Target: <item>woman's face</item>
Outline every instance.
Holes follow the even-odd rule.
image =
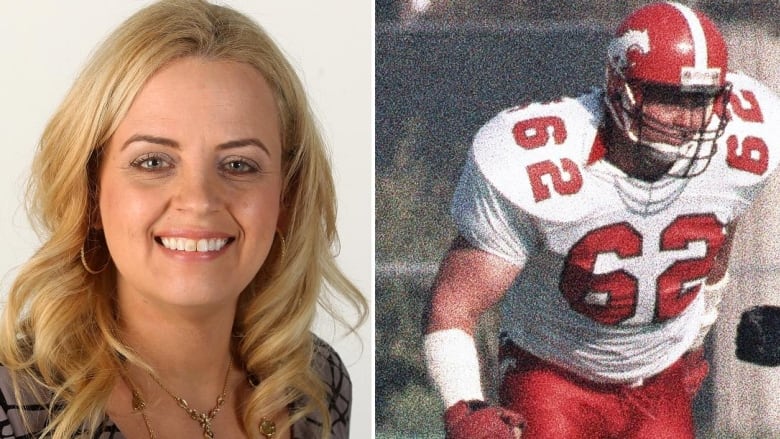
[[[192,307],[234,303],[265,261],[273,240],[280,214],[281,174],[281,143],[278,114],[272,93],[263,77],[252,67],[244,64],[191,57],[174,61],[152,76],[142,89],[104,150],[99,175],[99,202],[100,220],[111,255],[118,272],[117,286],[121,304],[128,299],[165,305]]]

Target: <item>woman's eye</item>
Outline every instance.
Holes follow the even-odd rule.
[[[131,166],[145,170],[149,170],[150,171],[163,169],[168,168],[172,166],[169,160],[167,160],[163,157],[156,155],[145,155],[138,158],[131,163]]]
[[[258,171],[259,167],[253,163],[243,159],[232,159],[223,164],[224,168],[228,173],[235,174],[240,174],[253,173]]]

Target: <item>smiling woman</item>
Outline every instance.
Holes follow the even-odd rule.
[[[271,90],[258,70],[246,64],[195,57],[186,57],[169,63],[147,81],[102,151],[98,185],[100,225],[117,271],[117,298],[121,309],[137,309],[147,303],[157,303],[156,309],[164,309],[168,303],[186,307],[201,322],[218,317],[214,310],[223,305],[230,322],[238,293],[248,285],[266,259],[276,236],[288,236],[286,213],[282,208],[282,145],[278,125],[279,116]],[[140,321],[137,334],[149,327]],[[210,252],[208,242],[214,243]]]
[[[277,46],[259,26],[237,11],[198,0],[162,0],[128,18],[97,50],[46,127],[33,163],[29,187],[30,213],[42,232],[43,244],[20,270],[10,290],[0,331],[0,409],[9,422],[0,433],[4,438],[33,436],[129,438],[203,437],[210,438],[347,438],[349,430],[351,387],[347,371],[337,352],[310,331],[324,290],[331,290],[354,309],[359,323],[366,314],[366,299],[337,266],[333,253],[336,236],[334,184],[324,145],[296,73]]]

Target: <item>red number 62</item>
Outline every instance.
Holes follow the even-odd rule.
[[[588,233],[572,247],[566,258],[559,287],[572,309],[604,325],[616,325],[635,316],[640,292],[638,280],[635,275],[624,269],[595,274],[596,262],[599,255],[614,254],[619,260],[642,256],[643,237],[630,223],[623,222],[605,226]],[[683,251],[690,243],[703,240],[707,248],[704,257],[677,260],[655,279],[655,306],[652,322],[661,322],[677,316],[692,302],[699,290],[699,285],[692,283],[705,277],[709,274],[716,256],[725,239],[723,232],[724,225],[712,214],[678,216],[662,231],[658,245],[661,252]]]

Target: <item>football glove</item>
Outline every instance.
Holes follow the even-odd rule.
[[[460,401],[447,409],[444,415],[446,434],[446,439],[519,439],[524,421],[519,414],[511,410],[497,406],[493,406],[483,401],[475,400],[473,401]]]
[[[736,342],[736,357],[743,361],[764,366],[780,366],[780,307],[767,305],[753,307],[742,313],[737,329]]]

